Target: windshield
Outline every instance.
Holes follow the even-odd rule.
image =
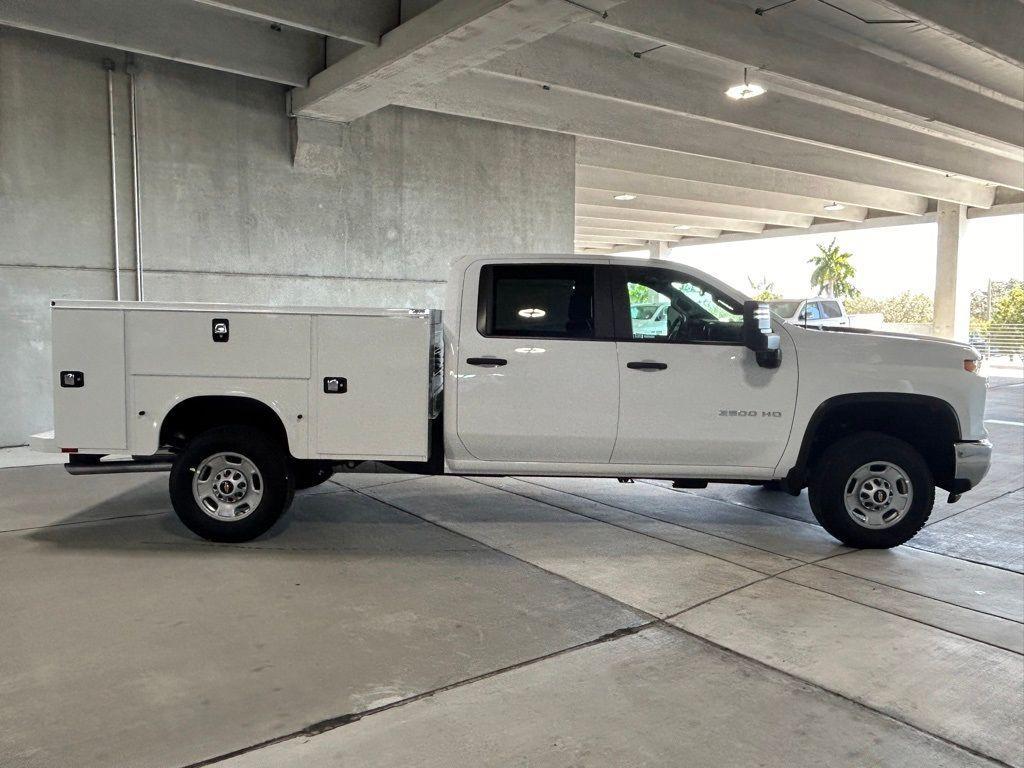
[[[780,316],[786,318],[794,316],[803,300],[797,301],[774,301],[768,302],[771,309]]]
[[[651,320],[663,304],[642,304],[640,305],[635,305],[630,308],[631,318],[635,320]]]

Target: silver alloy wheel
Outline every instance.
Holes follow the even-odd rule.
[[[846,511],[858,525],[871,529],[886,529],[900,522],[910,509],[913,499],[913,488],[907,473],[899,466],[887,461],[875,461],[861,466],[850,475],[845,487],[844,499]]]
[[[261,473],[254,463],[242,454],[230,452],[223,452],[209,456],[201,462],[194,472],[192,486],[194,500],[207,515],[219,521],[236,521],[246,518],[258,508],[264,492],[264,486]]]

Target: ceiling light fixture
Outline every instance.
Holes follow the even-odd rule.
[[[631,201],[636,199],[636,195],[629,193],[623,193],[614,195],[613,199],[617,201]]]
[[[691,225],[677,225],[672,228],[677,231],[683,231],[691,229]]]
[[[765,89],[760,85],[750,83],[748,77],[748,68],[744,67],[744,80],[743,84],[735,85],[729,88],[725,91],[725,95],[735,100],[741,100],[755,97],[765,93]]]
[[[546,316],[546,311],[538,308],[525,308],[519,310],[517,314],[521,317],[532,319],[538,319]]]
[[[845,207],[844,205],[834,201],[834,202],[827,204],[823,206],[824,210],[831,211],[839,211],[844,209]]]

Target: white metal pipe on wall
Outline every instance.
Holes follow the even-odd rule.
[[[106,71],[108,104],[108,125],[110,152],[110,172],[112,204],[113,251],[116,300],[121,301],[118,211],[116,161],[114,109],[113,77],[115,69],[114,61],[104,58],[103,65]]]
[[[137,289],[137,297],[138,301],[144,301],[144,291],[143,262],[141,244],[141,207],[139,181],[139,163],[137,117],[136,80],[134,63],[130,63],[128,67],[129,89],[130,125],[132,156],[134,224]]]

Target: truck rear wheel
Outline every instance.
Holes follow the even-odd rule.
[[[246,542],[266,532],[288,508],[294,495],[294,481],[285,450],[259,430],[241,426],[227,426],[212,429],[193,439],[177,457],[170,473],[169,488],[172,504],[179,518],[191,531],[208,540],[222,542]]]
[[[918,451],[906,442],[880,433],[864,432],[841,439],[827,448],[812,477],[809,488],[809,502],[815,518],[829,533],[847,545],[859,548],[891,548],[904,543],[917,534],[927,521],[934,503],[934,480],[928,465]]]

